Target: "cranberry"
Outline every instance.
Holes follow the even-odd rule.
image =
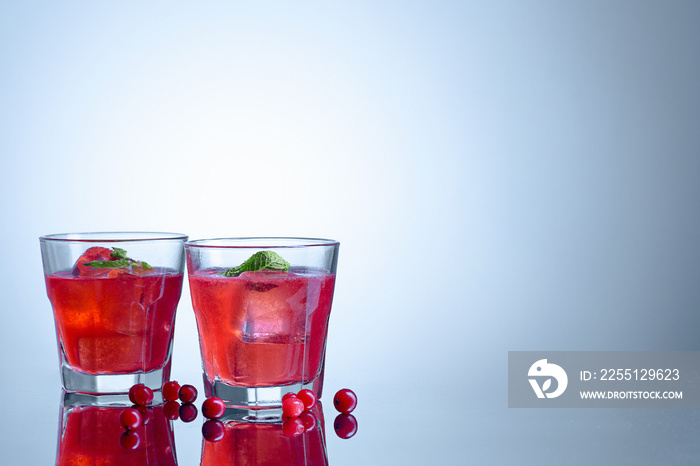
[[[338,437],[342,439],[348,439],[354,436],[358,429],[358,424],[356,418],[351,414],[344,413],[339,415],[335,418],[334,425],[334,429]]]
[[[184,403],[193,403],[196,399],[198,394],[197,390],[194,386],[190,385],[183,385],[179,391],[179,396],[180,400]]]
[[[167,420],[175,420],[179,419],[179,412],[180,404],[175,401],[166,401],[163,406],[163,413]]]
[[[135,393],[138,387],[144,384],[135,384],[130,388],[128,393],[129,399],[132,403],[136,404],[135,397]]]
[[[303,401],[295,397],[291,397],[283,402],[282,409],[284,415],[290,418],[297,418],[304,410],[304,405]]]
[[[306,389],[301,389],[297,395],[297,396],[304,404],[306,410],[311,410],[316,404],[317,399],[314,393],[310,390]]]
[[[180,418],[183,422],[187,423],[191,422],[197,418],[198,411],[195,405],[188,403],[186,403],[179,407],[179,414]]]
[[[128,450],[134,450],[138,448],[141,444],[141,440],[139,434],[135,431],[127,430],[121,435],[120,440],[120,444],[123,449]]]
[[[349,414],[356,408],[357,404],[357,397],[355,393],[351,390],[347,389],[340,389],[335,395],[333,401],[335,409],[341,413]]]
[[[143,425],[147,425],[152,420],[154,416],[153,412],[153,408],[145,406],[135,405],[131,407],[137,410],[138,410],[142,417],[143,421]]]
[[[217,419],[221,418],[224,414],[226,407],[224,401],[216,397],[212,397],[205,400],[202,405],[202,412],[203,416],[209,419]]]
[[[282,396],[281,400],[283,403],[286,399],[291,398],[297,397],[297,395],[296,394],[292,392],[289,392]]]
[[[306,432],[314,429],[317,425],[317,420],[315,415],[310,411],[304,411],[299,417],[303,424]]]
[[[301,419],[297,418],[289,418],[284,421],[282,425],[282,430],[285,435],[289,437],[292,437],[300,435],[304,433],[305,429],[304,425]]]
[[[133,398],[132,402],[138,405],[145,406],[149,405],[153,401],[154,395],[152,390],[148,387],[143,384],[139,384],[133,387]]]
[[[179,397],[180,384],[176,381],[169,381],[164,384],[162,388],[162,392],[164,400],[173,401],[178,401]]]
[[[215,420],[208,420],[203,424],[202,429],[202,433],[203,437],[206,441],[213,442],[217,442],[223,439],[225,435],[225,429],[224,425],[221,421]]]
[[[120,413],[119,419],[122,426],[127,429],[133,430],[142,425],[142,417],[140,413],[137,409],[131,408],[127,408]]]

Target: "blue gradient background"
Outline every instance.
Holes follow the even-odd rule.
[[[639,464],[695,464],[699,455],[700,420],[696,410],[507,410],[507,350],[699,350],[700,304],[700,3],[692,1],[492,2],[422,1],[285,2],[179,1],[0,1],[0,122],[3,324],[0,328],[2,395],[6,401],[0,446],[9,464],[51,464],[55,454],[59,386],[54,328],[42,276],[38,236],[69,231],[149,230],[184,232],[192,238],[258,235],[318,236],[341,240],[338,281],[328,345],[326,380],[326,423],[332,425],[331,393],[347,385],[360,395],[360,434],[344,442],[327,432],[330,464],[540,464],[545,458],[567,464],[616,464],[633,458]],[[179,306],[173,377],[199,383],[199,352],[187,286]],[[176,428],[180,464],[197,464],[199,422]]]

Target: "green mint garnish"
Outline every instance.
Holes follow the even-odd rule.
[[[239,266],[230,268],[221,273],[227,277],[235,277],[244,272],[263,270],[288,271],[290,267],[289,263],[276,253],[272,251],[259,251],[254,254]]]
[[[110,256],[116,259],[127,259],[126,251],[125,250],[120,248],[114,247],[113,250],[114,251]]]
[[[84,266],[89,266],[95,268],[116,268],[127,267],[132,263],[127,259],[117,259],[119,260],[105,261],[92,261],[84,264]]]
[[[136,261],[127,257],[125,249],[114,247],[113,252],[109,256],[115,260],[97,260],[85,263],[82,265],[97,268],[101,268],[105,269],[110,268],[115,268],[138,267],[149,269],[154,268],[144,261]]]

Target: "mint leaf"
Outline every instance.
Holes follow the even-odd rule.
[[[83,264],[85,266],[89,266],[95,268],[114,268],[127,267],[132,263],[127,259],[117,259],[119,260],[107,261],[94,261]]]
[[[153,269],[150,265],[144,261],[136,261],[127,257],[126,250],[117,247],[113,247],[111,255],[109,256],[115,260],[97,260],[85,263],[82,265],[97,268],[103,269],[112,268],[124,268],[139,267],[147,269]]]
[[[125,250],[120,248],[114,247],[113,250],[114,251],[110,256],[116,259],[127,259],[126,251]]]
[[[288,271],[290,267],[289,263],[276,253],[272,251],[259,251],[254,254],[239,266],[230,268],[223,272],[222,275],[229,277],[235,277],[244,272],[262,270]]]

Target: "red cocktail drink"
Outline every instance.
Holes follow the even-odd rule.
[[[162,367],[169,360],[174,326],[175,313],[181,290],[183,274],[154,269],[136,274],[120,273],[112,277],[74,275],[70,272],[59,272],[46,276],[47,293],[54,309],[57,332],[67,364],[75,370],[90,374],[115,374],[151,371]]]
[[[255,387],[286,385],[300,382],[309,383],[319,376],[322,367],[328,324],[336,275],[319,272],[298,273],[269,271],[245,272],[236,277],[221,276],[222,269],[196,272],[189,277],[194,309],[200,333],[206,337],[201,340],[201,350],[207,375],[212,381],[216,378],[228,384]]]

